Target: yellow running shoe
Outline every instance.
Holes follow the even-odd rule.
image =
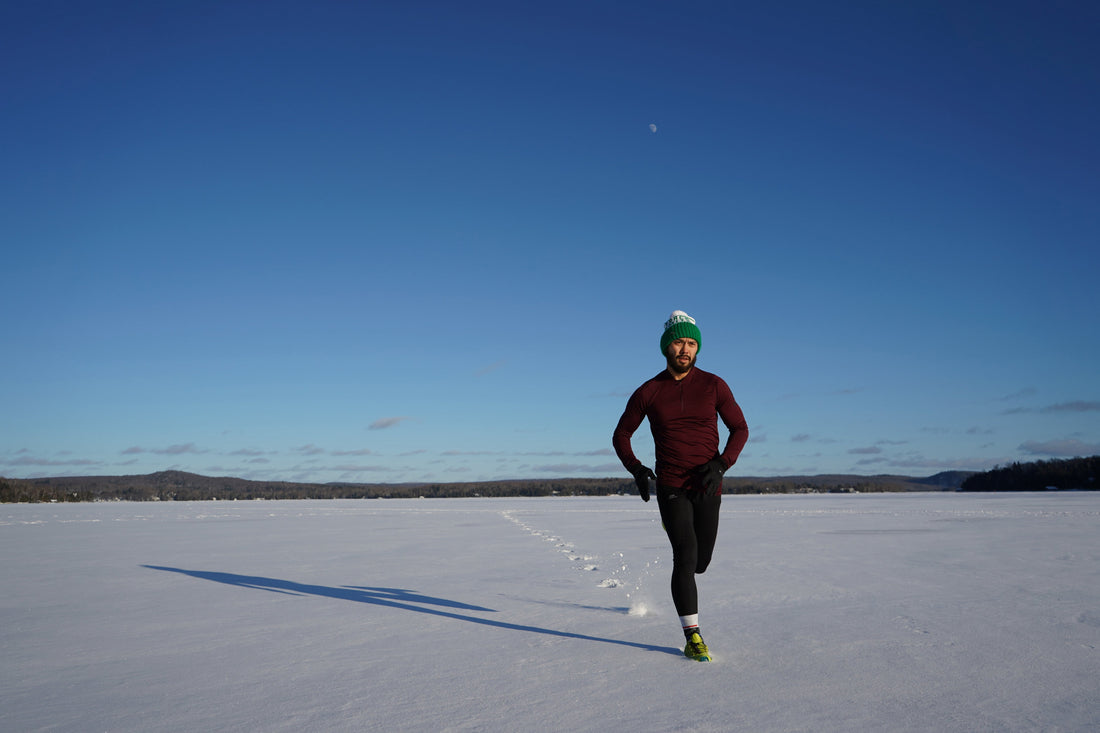
[[[711,659],[708,648],[699,633],[695,631],[688,640],[684,650],[684,655],[690,659],[702,662],[709,662]]]

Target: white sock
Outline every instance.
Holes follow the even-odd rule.
[[[681,624],[683,628],[698,627],[698,614],[692,614],[679,617]]]

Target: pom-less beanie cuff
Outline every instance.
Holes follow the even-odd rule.
[[[674,311],[669,320],[665,324],[664,331],[660,341],[661,353],[666,355],[669,344],[680,338],[690,338],[695,340],[701,350],[701,333],[694,320],[683,311]]]

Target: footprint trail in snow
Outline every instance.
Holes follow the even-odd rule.
[[[602,571],[607,576],[596,585],[603,588],[614,589],[622,588],[629,589],[625,594],[629,603],[628,614],[632,616],[644,617],[654,613],[650,602],[645,599],[645,592],[653,570],[659,563],[659,557],[647,562],[637,572],[633,571],[622,552],[612,554],[607,562],[601,562],[600,556],[579,551],[573,543],[565,540],[553,533],[533,527],[510,511],[501,511],[500,515],[527,533],[549,543],[572,563],[577,570],[589,572],[601,571],[605,566],[611,569]]]

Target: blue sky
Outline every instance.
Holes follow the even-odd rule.
[[[6,4],[0,12],[0,132],[4,141],[0,218],[4,276],[0,296],[0,476],[140,474],[169,468],[258,479],[388,482],[627,475],[610,449],[610,435],[631,391],[664,367],[658,344],[662,323],[675,308],[695,316],[704,338],[698,366],[725,377],[747,416],[751,438],[732,474],[898,473],[910,475],[1100,453],[1100,346],[1095,287],[1100,265],[1100,5],[1068,2],[500,3],[488,2],[46,2]],[[640,458],[652,460],[651,438],[644,424],[633,440]]]

